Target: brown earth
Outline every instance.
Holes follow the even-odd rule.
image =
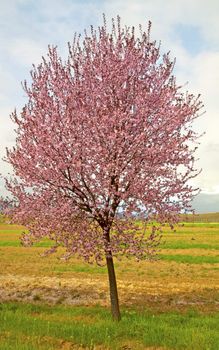
[[[203,278],[199,277],[192,280],[184,272],[177,277],[168,276],[158,279],[151,276],[146,280],[144,275],[137,278],[131,273],[127,273],[126,278],[124,275],[118,277],[118,284],[121,306],[136,306],[140,308],[152,308],[155,310],[164,311],[173,309],[182,310],[193,307],[197,308],[202,312],[219,311],[219,280]],[[84,305],[89,305],[100,304],[105,306],[109,304],[108,297],[108,290],[107,275],[91,275],[84,273],[76,273],[68,276],[45,276],[2,274],[0,276],[0,301],[44,302],[51,304]]]

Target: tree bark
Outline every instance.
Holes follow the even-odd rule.
[[[109,234],[109,230],[104,230],[104,237],[106,241],[105,250],[107,267],[108,271],[109,287],[110,292],[111,310],[112,316],[114,321],[119,321],[121,320],[121,316],[120,312],[118,295],[116,278],[114,266],[113,257],[111,249],[109,249],[110,238]]]

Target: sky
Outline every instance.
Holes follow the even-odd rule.
[[[194,200],[194,207],[197,212],[219,211],[219,65],[219,0],[97,0],[93,1],[82,0],[0,0],[0,174],[7,175],[11,170],[9,165],[1,159],[5,156],[5,147],[12,148],[15,142],[14,126],[10,119],[10,114],[15,108],[19,111],[26,102],[26,97],[20,83],[25,80],[30,80],[30,71],[33,63],[40,64],[42,56],[46,56],[48,45],[57,45],[61,56],[65,58],[67,51],[67,42],[71,41],[75,32],[81,33],[92,24],[95,27],[102,24],[102,16],[104,12],[109,23],[112,17],[121,16],[122,25],[136,26],[140,23],[146,30],[148,21],[152,21],[152,28],[151,37],[161,43],[162,52],[170,51],[172,59],[176,58],[176,63],[174,71],[178,84],[182,85],[184,90],[188,90],[196,95],[200,93],[204,106],[205,113],[195,122],[194,127],[199,133],[205,133],[200,140],[200,145],[196,154],[197,158],[197,168],[202,170],[201,174],[194,180],[194,186],[199,187],[202,193]],[[0,179],[0,195],[5,195],[4,182]]]

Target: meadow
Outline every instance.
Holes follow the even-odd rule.
[[[20,245],[19,237],[24,228],[8,224],[2,220],[0,226],[0,350],[87,349],[114,349],[127,350],[131,349],[170,350],[176,349],[189,350],[219,350],[219,222],[196,221],[188,220],[174,232],[165,227],[160,251],[156,261],[145,261],[137,262],[133,259],[115,262],[122,315],[122,320],[118,325],[111,320],[108,293],[107,268],[87,264],[75,258],[67,262],[58,259],[62,253],[61,248],[56,254],[45,257],[40,256],[51,243],[47,240],[42,242],[33,247],[25,248]]]

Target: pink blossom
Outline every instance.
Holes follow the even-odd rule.
[[[49,47],[48,55],[39,66],[34,66],[31,73],[32,83],[29,87],[24,81],[24,87],[28,100],[21,113],[13,112],[12,118],[17,127],[16,147],[7,151],[7,160],[14,168],[14,178],[7,181],[7,186],[15,198],[16,204],[11,214],[14,220],[24,225],[29,229],[29,233],[24,235],[23,242],[34,242],[48,236],[54,242],[54,250],[60,245],[66,247],[66,258],[74,254],[82,257],[87,261],[96,261],[101,264],[109,250],[114,256],[133,255],[138,259],[150,258],[155,254],[159,239],[159,227],[148,224],[156,218],[157,223],[176,223],[179,212],[190,208],[189,204],[195,192],[188,182],[199,173],[194,169],[194,154],[197,144],[198,135],[192,129],[193,120],[198,117],[202,104],[198,98],[188,93],[184,94],[173,75],[174,62],[167,53],[160,57],[160,48],[150,37],[150,23],[148,30],[137,37],[134,30],[120,28],[120,18],[111,33],[107,32],[105,24],[96,31],[91,28],[91,32],[86,34],[83,43],[77,35],[69,46],[69,55],[66,62],[62,61],[55,47]],[[144,231],[133,215],[146,222]],[[106,241],[106,229],[110,234],[110,239]]]

